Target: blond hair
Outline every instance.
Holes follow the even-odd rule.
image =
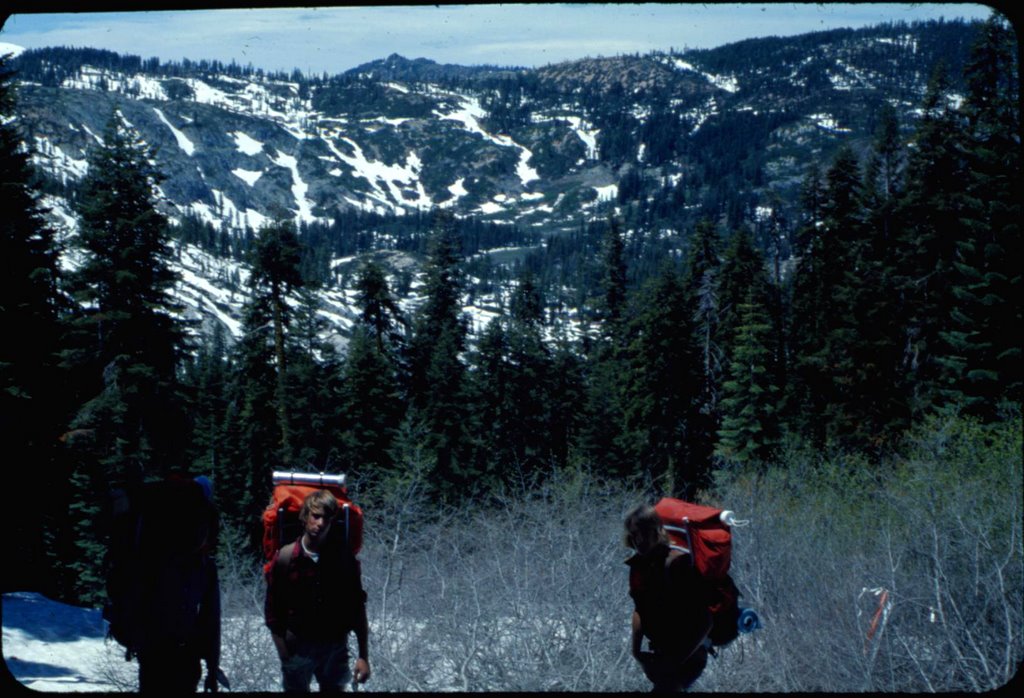
[[[315,510],[323,514],[325,519],[329,521],[333,519],[337,512],[338,508],[338,504],[336,498],[329,491],[317,489],[307,495],[303,502],[299,515],[300,520],[304,525],[308,519],[310,513]]]

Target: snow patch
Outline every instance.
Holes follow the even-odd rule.
[[[171,130],[177,141],[179,146],[187,155],[192,156],[195,150],[194,144],[186,137],[184,133],[171,124],[162,111],[158,108],[154,107],[153,109],[162,122]]]
[[[262,176],[263,172],[261,171],[254,171],[237,168],[232,170],[232,174],[238,177],[247,183],[250,187],[254,185],[257,180]]]
[[[235,140],[237,150],[247,155],[256,155],[262,152],[263,148],[263,143],[257,141],[241,131],[236,131],[231,133]]]

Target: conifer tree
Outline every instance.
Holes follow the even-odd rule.
[[[333,344],[323,336],[328,332],[328,323],[320,314],[320,301],[313,287],[304,286],[297,291],[298,302],[293,311],[290,331],[286,338],[287,361],[286,368],[286,393],[292,458],[295,465],[323,471],[336,466],[338,449],[335,430],[340,403],[339,395],[341,363]]]
[[[219,473],[223,465],[223,418],[226,407],[227,376],[230,370],[223,325],[218,323],[214,327],[212,337],[201,345],[195,360],[189,364],[187,380],[194,396],[190,408],[192,416],[192,434],[189,445],[189,470],[194,474],[209,474],[219,483]]]
[[[184,434],[188,433],[185,404],[177,374],[186,349],[184,322],[178,317],[181,307],[170,294],[177,277],[170,267],[170,248],[165,218],[156,209],[155,185],[160,176],[151,166],[150,152],[116,112],[104,131],[103,145],[90,152],[89,167],[78,197],[80,228],[78,239],[85,259],[72,280],[75,297],[82,307],[72,319],[72,343],[64,358],[80,377],[85,400],[72,421],[72,429],[89,433],[87,453],[79,453],[71,487],[87,488],[72,492],[72,517],[92,516],[97,499],[106,488],[134,484],[181,467],[186,455]],[[104,532],[92,519],[75,542],[79,552],[70,564],[84,586],[79,588],[84,600],[99,593],[95,582],[83,569],[101,559]]]
[[[403,314],[388,285],[387,279],[381,267],[372,261],[368,261],[362,268],[357,279],[356,287],[362,322],[371,329],[379,351],[382,355],[386,352],[393,353],[401,350],[401,330],[405,324]]]
[[[892,107],[883,110],[865,169],[862,193],[864,211],[863,234],[853,248],[860,284],[855,311],[857,330],[856,353],[853,358],[859,374],[854,390],[859,391],[864,436],[876,447],[891,445],[909,424],[908,380],[901,366],[906,320],[906,312],[900,280],[897,207],[905,187],[904,155],[899,138],[899,127]]]
[[[339,456],[347,472],[357,472],[371,477],[381,477],[394,469],[391,457],[391,450],[404,413],[396,368],[392,360],[378,348],[374,327],[361,322],[354,329],[342,367],[341,398],[341,430]]]
[[[523,272],[515,289],[510,304],[511,315],[508,332],[508,358],[511,369],[510,400],[512,419],[510,439],[512,462],[518,473],[527,478],[551,461],[550,417],[552,378],[551,353],[542,336],[544,301],[531,273]]]
[[[820,208],[820,219],[804,229],[793,302],[793,324],[797,386],[801,392],[802,431],[820,447],[829,441],[859,438],[860,403],[851,387],[861,381],[854,357],[858,338],[856,311],[863,285],[855,260],[854,248],[858,245],[862,231],[863,206],[861,202],[859,165],[851,148],[845,146],[840,149],[827,173]]]
[[[610,218],[602,239],[600,250],[602,300],[598,304],[598,317],[601,323],[599,335],[587,352],[588,356],[584,368],[586,393],[579,444],[582,457],[601,470],[620,477],[632,474],[634,465],[623,452],[623,408],[622,391],[626,370],[624,316],[626,311],[627,291],[627,271],[624,255],[624,245],[617,220]]]
[[[381,268],[369,261],[361,270],[357,282],[359,292],[360,320],[353,332],[343,364],[340,423],[342,427],[340,456],[347,469],[377,476],[395,470],[391,452],[405,411],[402,402],[399,356],[402,347],[399,329],[404,320]]]
[[[951,107],[951,96],[944,69],[940,65],[931,77],[907,164],[907,185],[897,210],[900,234],[897,239],[901,272],[898,283],[905,297],[905,347],[900,368],[910,381],[908,396],[912,416],[919,416],[939,403],[943,377],[940,359],[942,333],[951,330],[950,316],[955,303],[952,293],[956,241],[963,235],[960,220],[963,207],[962,184],[967,179],[962,160],[956,148],[957,134],[956,116]]]
[[[408,394],[411,408],[417,413],[413,416],[427,429],[428,439],[427,451],[431,455],[434,474],[433,483],[449,496],[462,494],[472,475],[470,462],[465,367],[460,356],[465,348],[467,328],[461,309],[462,284],[460,266],[459,244],[452,215],[444,211],[436,213],[425,274],[424,287],[425,297],[414,318],[412,335],[407,349],[409,372]]]
[[[33,485],[54,494],[53,503],[61,502],[66,492],[68,481],[58,460],[57,439],[64,430],[69,406],[65,396],[66,377],[58,367],[61,334],[58,254],[60,250],[53,231],[44,221],[27,153],[20,148],[23,140],[15,114],[14,78],[4,57],[0,57],[0,211],[0,254],[4,267],[0,289],[0,322],[6,331],[0,352],[0,420],[6,452],[18,455],[11,463],[7,486],[13,491],[24,491],[30,468]],[[42,520],[13,516],[11,538],[24,546],[28,558],[9,572],[13,575],[37,576],[46,584],[48,575],[42,573],[46,551],[53,551],[56,529],[55,506],[41,512]]]
[[[604,323],[605,336],[613,336],[624,312],[627,292],[627,282],[626,265],[624,259],[624,244],[617,220],[610,217],[607,231],[602,241],[601,250],[603,302],[600,308],[600,316]]]
[[[949,329],[940,333],[942,344],[940,362],[944,379],[940,393],[942,402],[959,404],[964,409],[987,418],[994,417],[1000,400],[1008,398],[1019,403],[1021,396],[1021,343],[1008,328],[1021,326],[1021,156],[1017,48],[1013,31],[1002,17],[995,13],[982,27],[964,72],[968,91],[961,110],[965,118],[960,146],[963,155],[965,176],[961,230],[955,251],[952,293],[955,304],[951,309]]]
[[[300,252],[298,240],[294,227],[290,222],[280,221],[260,231],[253,254],[253,261],[249,284],[254,293],[264,298],[269,309],[273,332],[273,346],[277,380],[275,402],[279,424],[280,444],[277,450],[280,458],[286,462],[293,458],[288,409],[286,337],[291,323],[292,315],[285,298],[288,293],[305,286],[300,271]]]
[[[762,304],[763,298],[754,286],[749,286],[740,306],[728,377],[724,383],[721,407],[723,415],[715,454],[733,462],[766,464],[776,455],[781,433],[779,418],[781,391],[775,380],[777,373],[773,370],[772,329],[769,316]]]
[[[645,285],[639,294],[630,324],[628,358],[624,390],[624,424],[623,442],[628,458],[640,468],[646,481],[658,481],[665,494],[692,497],[698,489],[708,484],[708,462],[703,448],[693,449],[693,434],[695,411],[692,404],[700,389],[701,357],[692,339],[692,309],[681,279],[673,266],[666,264],[661,273]]]
[[[483,477],[493,480],[506,474],[511,468],[514,405],[512,404],[511,385],[514,379],[509,357],[509,342],[505,321],[498,316],[489,321],[478,341],[473,356],[473,370],[471,374],[472,402],[474,406],[474,416],[477,468]]]
[[[690,463],[688,467],[698,473],[706,472],[709,468],[720,417],[719,406],[721,384],[723,377],[723,358],[719,332],[721,308],[719,294],[720,260],[718,231],[712,221],[705,219],[696,223],[685,262],[682,281],[690,320],[690,341],[698,359],[690,368],[696,375],[695,385],[686,433],[686,449]]]
[[[279,414],[276,408],[278,381],[274,352],[272,314],[267,296],[253,295],[244,308],[242,334],[232,352],[224,427],[225,466],[221,472],[219,490],[233,492],[236,496],[223,500],[221,511],[226,526],[242,531],[254,552],[259,549],[261,530],[259,516],[271,492],[271,473],[280,463],[281,442]]]
[[[182,463],[185,416],[177,373],[186,348],[184,322],[178,317],[183,307],[170,295],[177,278],[170,266],[170,249],[166,220],[156,209],[155,185],[161,177],[151,164],[149,150],[116,113],[104,132],[103,145],[90,153],[89,168],[78,198],[80,225],[78,240],[86,259],[73,279],[76,299],[86,308],[74,317],[77,341],[69,357],[76,370],[90,377],[92,390],[71,426],[95,429],[105,473],[111,482],[130,482],[161,474]]]

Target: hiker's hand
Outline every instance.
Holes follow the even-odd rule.
[[[366,659],[358,658],[355,663],[354,678],[357,683],[364,683],[371,677],[371,672],[368,661]]]

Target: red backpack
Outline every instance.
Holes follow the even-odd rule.
[[[267,561],[264,566],[265,573],[269,574],[276,552],[282,547],[298,539],[304,528],[298,517],[304,500],[308,494],[318,489],[328,490],[335,496],[339,506],[329,535],[328,544],[346,545],[354,556],[359,554],[362,545],[363,513],[359,506],[349,499],[343,474],[337,475],[273,471],[274,488],[271,499],[262,516],[264,528],[263,549]]]
[[[713,645],[719,646],[727,644],[736,638],[739,632],[739,612],[738,600],[739,592],[729,574],[731,559],[731,534],[730,523],[734,520],[730,511],[689,503],[682,500],[667,497],[661,499],[654,507],[670,539],[670,547],[690,554],[694,565],[700,574],[708,583],[709,597],[707,603],[712,616],[713,624],[709,637]]]

